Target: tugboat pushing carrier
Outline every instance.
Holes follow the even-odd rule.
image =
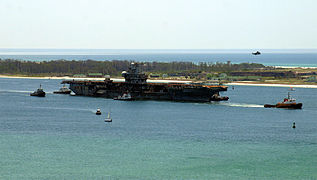
[[[172,101],[195,102],[206,102],[224,100],[228,100],[228,97],[223,97],[219,96],[219,91],[227,91],[227,86],[215,85],[190,84],[180,83],[147,83],[147,75],[139,71],[139,64],[132,62],[128,70],[122,72],[122,76],[125,78],[125,82],[115,82],[107,78],[103,81],[79,80],[69,80],[61,82],[64,84],[69,84],[71,89],[76,95],[102,97],[107,98],[118,99],[118,97],[122,97],[127,91],[129,94],[133,100],[165,100]]]

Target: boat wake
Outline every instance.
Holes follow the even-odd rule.
[[[35,91],[28,91],[14,90],[0,90],[0,93],[31,93]],[[46,92],[46,94],[53,94],[53,91],[49,91],[51,92]]]
[[[225,106],[238,107],[254,108],[261,108],[265,107],[263,105],[253,104],[239,103],[218,103]]]
[[[27,91],[13,90],[0,90],[0,92],[7,93],[31,93],[34,91]]]
[[[64,110],[79,111],[87,111],[95,113],[96,111],[92,109],[88,109],[76,108],[72,108],[64,107],[66,108],[51,107],[30,107],[29,105],[29,108],[43,109],[56,110]]]

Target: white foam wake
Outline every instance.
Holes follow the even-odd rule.
[[[31,93],[35,91],[28,91],[14,90],[0,90],[0,92],[7,93]],[[53,91],[48,91],[50,92],[46,92],[46,94],[53,94]]]
[[[15,93],[31,93],[34,91],[27,91],[13,90],[0,90],[0,92],[4,92]]]
[[[70,112],[75,111],[89,111],[94,113],[97,111],[92,109],[74,108],[66,107],[61,108],[57,107],[44,107],[46,106],[42,107],[36,107],[26,106],[30,108],[43,109],[58,110],[69,110]]]
[[[228,102],[230,103],[219,103],[222,105],[234,107],[239,107],[254,108],[262,108],[265,106],[263,105],[253,104],[239,103],[234,103]]]

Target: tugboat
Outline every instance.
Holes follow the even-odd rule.
[[[130,93],[125,93],[121,96],[120,96],[113,98],[115,100],[128,101],[132,101],[135,99],[133,98],[132,97]]]
[[[59,94],[70,94],[71,92],[70,88],[69,90],[65,85],[57,91],[55,91],[52,93]]]
[[[302,107],[302,103],[296,103],[296,99],[291,98],[290,96],[290,92],[288,92],[288,97],[286,98],[284,98],[283,102],[279,102],[275,105],[265,104],[264,107],[267,108],[279,108],[294,109],[301,109]]]
[[[40,83],[40,88],[37,89],[37,90],[30,94],[30,96],[45,97],[45,93],[46,94],[43,90],[41,86],[41,85]]]
[[[98,108],[96,112],[96,115],[101,115],[101,110]]]

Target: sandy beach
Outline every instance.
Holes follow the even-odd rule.
[[[275,68],[292,69],[306,69],[304,70],[311,69],[317,69],[317,67],[312,66],[312,67],[297,66],[272,66]]]
[[[0,75],[0,78],[9,78],[26,79],[48,79],[65,80],[99,80],[103,80],[106,78],[75,78],[67,76],[61,77],[55,77],[57,76],[49,77],[36,77],[18,76],[12,76]],[[146,81],[150,82],[161,83],[191,83],[192,81],[173,80],[157,80],[149,79]],[[124,80],[124,78],[109,78],[112,80],[118,82],[123,82]]]
[[[260,83],[253,81],[250,81],[246,82],[241,82],[227,83],[224,85],[233,86],[258,86],[277,87],[285,87],[304,88],[317,88],[317,85],[310,85],[304,84],[300,85],[284,84],[264,83]],[[75,78],[67,76],[61,77],[36,77],[16,76],[12,76],[0,75],[0,78],[9,78],[28,79],[48,79],[67,80],[104,80],[104,78]],[[156,83],[191,83],[192,81],[172,80],[157,80],[149,79],[146,81]],[[118,82],[122,82],[125,80],[122,78],[111,78],[111,80]]]
[[[241,86],[258,86],[275,87],[285,87],[302,88],[317,88],[317,85],[300,85],[284,84],[272,84],[266,83],[268,84],[261,83],[251,82],[253,83],[248,82],[250,83],[242,82],[237,82],[233,83],[228,83],[224,85],[236,86],[234,85]]]
[[[14,76],[0,75],[0,78],[11,78],[26,79],[80,79],[78,78],[74,78],[66,76],[64,77],[53,77],[55,76],[51,77],[35,77],[19,76]]]

